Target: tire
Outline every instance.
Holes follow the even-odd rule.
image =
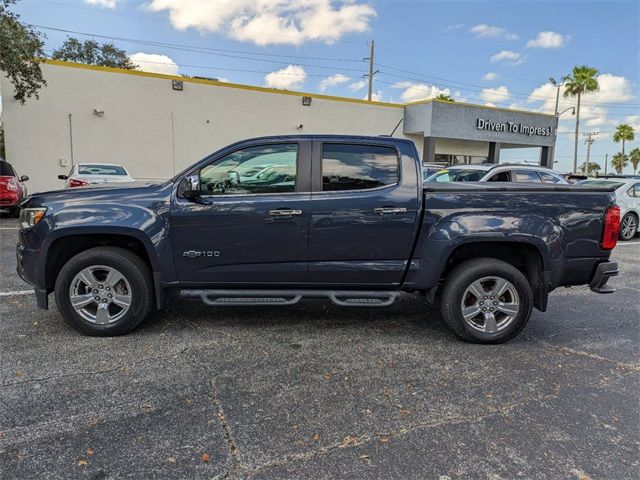
[[[638,231],[638,217],[633,213],[627,213],[622,219],[620,225],[620,229],[619,236],[620,240],[627,241],[633,239]]]
[[[154,308],[154,290],[151,274],[147,265],[140,257],[125,249],[116,247],[99,247],[89,249],[71,258],[61,269],[55,284],[55,297],[58,308],[64,318],[71,326],[85,335],[94,336],[116,336],[128,333],[141,324]],[[72,302],[73,295],[75,306]]]
[[[496,344],[505,342],[516,336],[525,326],[531,316],[533,304],[533,292],[527,279],[520,271],[510,264],[500,260],[491,258],[481,258],[467,261],[455,267],[446,277],[441,298],[441,312],[445,322],[461,339],[473,343]],[[482,287],[482,293],[474,287]],[[496,292],[496,287],[501,292]],[[468,314],[466,320],[464,314]]]
[[[8,216],[12,218],[19,218],[20,216],[20,207],[16,206],[17,207],[12,207],[8,209]]]

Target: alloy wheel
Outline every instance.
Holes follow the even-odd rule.
[[[488,334],[495,334],[507,328],[517,315],[520,309],[520,300],[515,286],[506,279],[495,276],[487,276],[474,281],[464,292],[461,303],[461,313],[466,324],[474,330]]]
[[[85,268],[76,274],[69,287],[69,300],[74,310],[84,319],[91,323],[98,324],[110,324],[119,320],[129,311],[132,301],[132,291],[128,280],[120,271],[112,267],[101,265],[96,265]]]

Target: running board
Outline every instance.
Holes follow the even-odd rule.
[[[392,304],[398,296],[398,292],[392,291],[343,291],[321,290],[196,290],[186,289],[180,291],[181,298],[198,298],[205,304],[211,306],[253,306],[257,305],[280,306],[294,305],[304,298],[328,298],[336,305],[346,307],[386,307]]]

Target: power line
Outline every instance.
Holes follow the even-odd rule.
[[[323,57],[318,57],[295,55],[279,54],[223,49],[160,42],[138,39],[97,34],[64,29],[34,24],[30,25],[35,28],[72,34],[105,39],[145,45],[150,46],[157,46],[196,53],[201,53],[260,61],[272,63],[287,64],[291,62],[272,61],[258,58],[243,57],[229,54],[238,54],[258,56],[279,57],[284,58],[314,60],[327,61],[335,61],[357,63],[363,63],[363,59],[354,59]],[[321,68],[328,68],[335,69],[335,66],[330,67],[322,66],[314,66]],[[341,68],[345,70],[361,71],[361,69],[355,69]]]

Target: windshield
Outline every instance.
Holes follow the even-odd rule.
[[[449,169],[447,170],[442,170],[426,179],[425,182],[471,182],[478,181],[487,173],[483,170],[473,169]]]
[[[94,165],[78,165],[78,175],[120,175],[124,176],[128,174],[123,167],[111,165]]]
[[[15,177],[16,173],[15,172],[10,164],[4,161],[0,161],[0,176],[11,176]]]

